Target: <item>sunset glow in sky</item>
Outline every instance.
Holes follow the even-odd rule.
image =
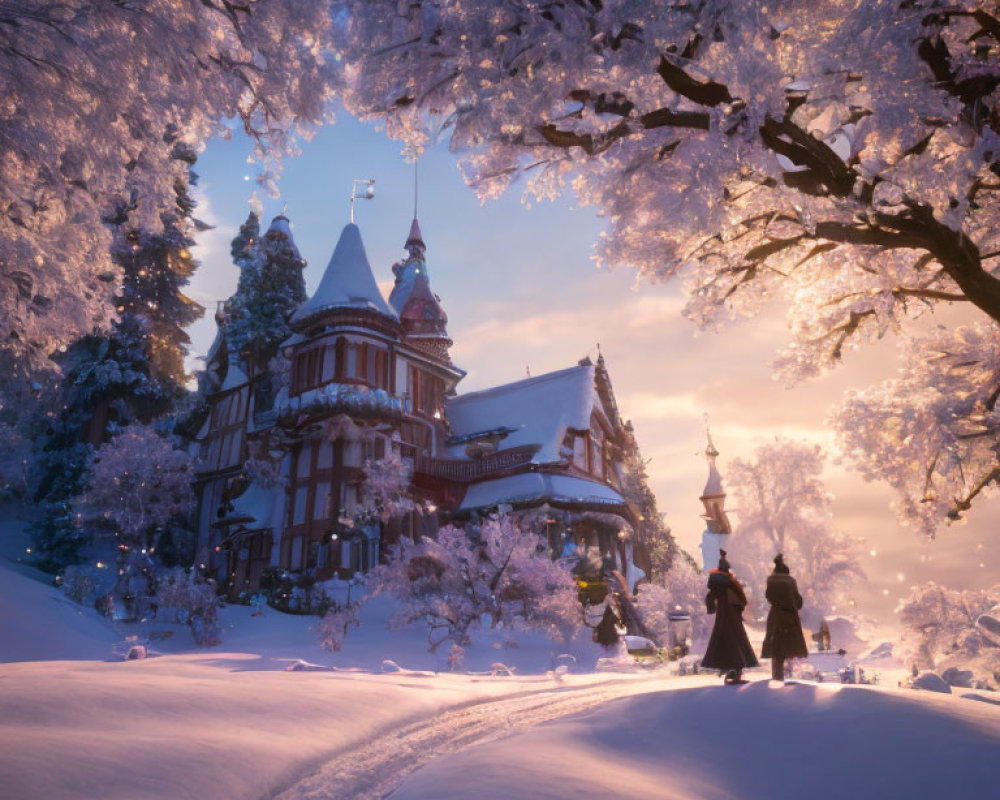
[[[568,367],[600,348],[605,356],[622,416],[633,421],[658,503],[681,546],[696,556],[703,526],[698,498],[705,483],[705,414],[709,419],[723,477],[732,457],[751,458],[754,447],[776,436],[818,442],[830,454],[824,480],[836,497],[834,526],[864,539],[864,566],[869,579],[858,584],[855,597],[861,612],[888,622],[895,606],[911,585],[931,580],[957,588],[981,588],[998,582],[1000,501],[977,503],[967,524],[945,528],[932,543],[899,526],[889,507],[893,495],[885,484],[868,484],[836,463],[836,447],[824,420],[845,389],[889,378],[895,369],[895,341],[848,355],[846,366],[822,379],[788,389],[772,379],[768,365],[786,336],[780,307],[769,309],[757,320],[737,323],[718,334],[699,333],[681,314],[684,303],[679,285],[637,285],[631,269],[597,270],[591,256],[603,226],[592,209],[576,208],[569,193],[557,204],[522,204],[517,190],[483,207],[459,176],[454,156],[441,146],[420,160],[419,218],[425,241],[431,285],[448,315],[454,362],[469,373],[459,386],[460,393]],[[348,218],[348,198],[353,178],[375,178],[375,200],[358,202],[356,216],[374,272],[386,295],[392,281],[391,264],[400,258],[413,213],[413,169],[384,134],[341,113],[336,126],[322,130],[284,170],[281,199],[264,198],[263,226],[286,205],[297,245],[309,264],[304,277],[311,293]],[[209,311],[191,330],[195,354],[204,355],[216,331],[211,311],[236,287],[237,270],[229,258],[229,243],[248,213],[254,173],[245,139],[212,143],[195,167],[201,177],[199,217],[216,227],[200,236],[196,254],[202,263],[189,293]],[[730,500],[737,526],[740,512]]]

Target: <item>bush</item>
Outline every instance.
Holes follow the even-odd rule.
[[[188,572],[181,568],[175,568],[162,574],[159,579],[156,595],[157,617],[166,609],[173,609],[175,621],[190,626],[196,645],[207,646],[218,644],[221,639],[218,624],[218,610],[220,603],[213,584],[200,578],[196,571]]]
[[[91,605],[99,596],[107,593],[113,581],[113,577],[108,570],[86,565],[74,565],[66,567],[58,580],[66,596],[74,602],[80,605]]]

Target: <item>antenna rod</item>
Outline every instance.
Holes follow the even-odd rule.
[[[374,185],[375,181],[372,177],[368,179],[356,179],[352,182],[352,186],[350,198],[350,222],[354,225],[355,217],[355,198],[372,199],[374,196]],[[358,193],[359,184],[365,187],[362,193]]]

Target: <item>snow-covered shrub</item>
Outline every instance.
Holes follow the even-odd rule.
[[[193,508],[194,498],[191,483],[193,476],[193,461],[184,451],[177,449],[149,426],[136,423],[125,427],[111,440],[91,456],[85,491],[73,503],[78,520],[83,524],[93,521],[111,525],[119,545],[124,548],[152,548],[155,544],[156,532],[177,517],[183,517]]]
[[[121,548],[119,554],[118,577],[111,594],[115,602],[117,618],[125,620],[140,620],[148,618],[154,614],[156,583],[156,567],[149,553],[144,549],[134,549]]]
[[[157,608],[157,615],[161,616],[171,610],[175,621],[190,626],[196,644],[207,646],[215,645],[220,641],[218,618],[219,599],[214,586],[201,578],[195,570],[189,572],[181,568],[175,568],[162,574],[159,578],[155,601]]]
[[[954,590],[930,582],[916,588],[897,608],[902,630],[902,653],[906,662],[922,669],[966,668],[972,670],[975,678],[993,682],[994,687],[1000,683],[1000,649],[977,629],[977,620],[1000,604],[1000,584],[985,590]]]
[[[410,488],[411,467],[397,454],[391,453],[382,459],[366,461],[363,467],[364,479],[362,486],[360,502],[353,518],[353,524],[360,525],[376,521],[386,522],[391,518],[417,509],[417,504],[411,499]]]
[[[81,605],[90,605],[101,595],[108,592],[114,580],[113,576],[108,569],[89,565],[71,565],[62,572],[59,579],[60,585],[66,596],[74,602]]]
[[[662,647],[670,644],[670,630],[669,617],[671,613],[680,612],[689,614],[691,619],[691,636],[693,643],[705,638],[711,623],[705,608],[706,581],[684,558],[676,558],[668,571],[653,582],[639,584],[635,606],[643,625]]]
[[[432,652],[447,638],[460,645],[467,643],[470,630],[487,622],[491,628],[539,629],[558,642],[573,635],[582,621],[576,586],[568,569],[548,557],[544,541],[534,534],[522,531],[514,520],[505,516],[489,518],[473,538],[459,527],[447,526],[439,531],[436,539],[425,538],[416,543],[403,539],[390,555],[389,562],[373,570],[372,585],[375,592],[388,594],[404,602],[390,624],[398,628],[421,620],[428,626],[429,647]]]
[[[333,604],[319,623],[318,630],[321,646],[334,652],[340,652],[350,627],[360,627],[360,620],[358,614],[359,602],[349,602],[345,604]]]

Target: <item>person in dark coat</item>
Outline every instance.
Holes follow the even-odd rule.
[[[705,600],[708,613],[716,615],[711,636],[701,663],[702,668],[721,670],[728,684],[741,682],[743,669],[757,666],[758,662],[745,631],[742,618],[742,612],[747,603],[745,592],[732,573],[724,551],[720,551],[719,568],[710,572],[708,580],[708,593]]]
[[[796,583],[783,559],[783,554],[778,554],[774,559],[774,570],[767,580],[765,596],[771,606],[767,620],[766,632],[761,654],[763,658],[770,658],[772,666],[772,680],[783,681],[785,660],[791,658],[805,658],[808,654],[798,612],[802,607],[803,602]]]

